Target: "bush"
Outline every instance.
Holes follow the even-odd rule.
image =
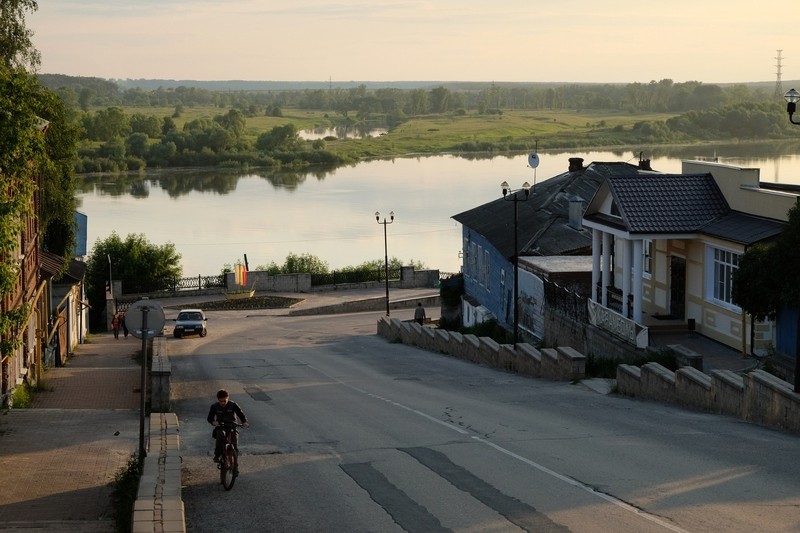
[[[116,475],[113,483],[114,489],[113,488],[112,498],[114,521],[116,530],[120,532],[127,532],[132,530],[133,509],[137,494],[142,465],[136,454],[132,454],[127,463]]]

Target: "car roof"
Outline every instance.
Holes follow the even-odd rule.
[[[201,309],[197,308],[189,308],[185,309],[181,309],[179,312],[179,313],[188,312],[203,312]]]

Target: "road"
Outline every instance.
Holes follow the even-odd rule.
[[[209,312],[208,337],[167,341],[173,369],[173,406],[180,419],[187,529],[194,532],[242,531],[265,532],[439,532],[735,532],[800,531],[800,470],[797,437],[729,418],[594,392],[582,385],[526,378],[385,340],[375,334],[379,313],[298,317],[283,316],[281,311]],[[223,491],[211,455],[213,444],[205,418],[218,388],[227,388],[253,424],[241,437],[241,474],[231,492]],[[399,311],[392,316],[409,319],[413,311]]]

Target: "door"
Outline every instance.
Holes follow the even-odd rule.
[[[684,258],[672,256],[670,258],[670,314],[673,319],[678,319],[683,320],[685,316],[686,278],[686,262]]]

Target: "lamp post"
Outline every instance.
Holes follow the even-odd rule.
[[[516,349],[518,338],[519,314],[519,257],[518,234],[518,202],[523,201],[527,201],[530,197],[530,187],[529,183],[525,182],[520,189],[511,190],[508,182],[504,181],[501,185],[503,197],[504,200],[513,201],[514,207],[514,308],[514,315],[513,338],[514,348]]]
[[[386,298],[386,317],[390,316],[389,297],[389,282],[388,275],[389,277],[388,260],[388,246],[386,225],[393,223],[394,215],[393,211],[389,213],[389,218],[388,222],[385,216],[381,222],[380,218],[380,212],[376,211],[375,216],[377,223],[383,225],[384,233],[385,264],[385,276]]]
[[[800,393],[800,301],[797,310],[798,313],[796,329],[796,338],[794,384],[794,393]],[[787,103],[787,112],[789,116],[789,121],[793,124],[800,125],[800,121],[794,121],[793,116],[797,108],[797,102],[800,101],[800,92],[792,88],[783,95]]]
[[[784,98],[786,99],[787,103],[787,111],[789,115],[789,119],[791,123],[796,125],[800,125],[800,121],[796,121],[793,119],[793,115],[796,111],[797,106],[797,102],[800,101],[800,92],[792,88],[784,94]]]

